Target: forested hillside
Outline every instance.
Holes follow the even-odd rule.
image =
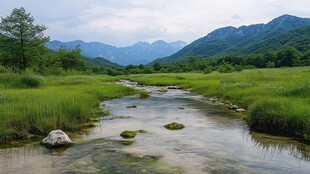
[[[168,63],[185,60],[188,56],[194,56],[202,58],[219,57],[235,55],[260,54],[272,51],[277,51],[286,47],[291,46],[296,48],[300,51],[304,51],[310,48],[310,34],[309,30],[310,22],[310,18],[303,18],[287,15],[283,15],[266,24],[258,24],[247,26],[242,26],[238,28],[232,27],[226,27],[215,30],[206,36],[195,41],[171,56],[157,60],[163,63]]]

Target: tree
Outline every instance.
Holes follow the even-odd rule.
[[[137,67],[141,70],[142,70],[146,67],[142,64],[141,64]]]
[[[285,66],[289,66],[298,65],[299,64],[299,60],[301,56],[301,54],[296,48],[292,47],[289,47],[285,49],[278,52],[277,57],[278,60],[277,65],[279,67]]]
[[[155,62],[153,65],[153,67],[155,71],[159,71],[162,67],[161,63],[159,62]]]
[[[0,34],[3,35],[3,39],[0,40],[0,45],[8,55],[7,58],[10,59],[11,66],[18,69],[20,72],[24,70],[29,66],[29,62],[36,58],[41,54],[43,49],[45,48],[44,43],[49,42],[49,37],[45,37],[43,33],[47,28],[46,26],[42,25],[33,25],[34,19],[30,14],[26,12],[24,8],[15,8],[10,15],[4,18],[1,18],[0,29]]]
[[[78,46],[74,49],[60,48],[58,50],[57,49],[55,54],[57,62],[61,68],[62,67],[65,70],[84,70],[85,66],[85,64],[81,57],[81,50]]]

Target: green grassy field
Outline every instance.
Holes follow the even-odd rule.
[[[247,121],[251,128],[273,132],[295,135],[310,141],[310,67],[300,67],[298,68],[264,69],[245,70],[240,72],[228,73],[220,73],[214,72],[209,74],[195,73],[162,74],[135,75],[114,77],[106,76],[64,76],[56,77],[52,76],[48,77],[0,73],[0,143],[7,143],[12,140],[21,139],[26,139],[31,135],[45,135],[50,131],[54,129],[62,129],[65,131],[77,131],[86,126],[100,111],[98,107],[100,102],[111,99],[139,93],[135,90],[127,87],[115,85],[115,81],[121,78],[125,78],[139,82],[140,84],[153,85],[178,85],[187,89],[191,88],[194,93],[203,95],[207,97],[214,97],[221,98],[248,110],[246,116]],[[149,95],[140,91],[140,98],[145,98]]]
[[[62,129],[65,131],[76,131],[86,126],[90,122],[92,117],[96,117],[98,112],[101,112],[98,107],[100,102],[107,100],[137,93],[137,91],[127,87],[116,85],[113,82],[118,78],[107,76],[75,76],[53,77],[30,76],[14,74],[0,74],[0,143],[6,143],[16,139],[26,139],[30,134],[41,135],[45,135],[54,129]]]
[[[207,97],[218,97],[244,108],[248,110],[246,119],[250,127],[254,129],[284,134],[295,135],[310,141],[310,67],[299,67],[297,68],[260,69],[248,70],[243,70],[242,72],[226,73],[220,73],[214,72],[209,74],[195,73],[171,74],[131,75],[125,78],[147,85],[178,85],[184,88],[191,88],[194,93],[203,95]]]

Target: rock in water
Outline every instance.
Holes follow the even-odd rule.
[[[169,124],[164,125],[164,127],[170,130],[176,130],[183,129],[185,127],[182,123],[178,123],[174,122]]]
[[[137,132],[136,131],[132,131],[127,130],[123,131],[120,135],[122,137],[126,139],[130,138],[134,138],[136,136]]]
[[[238,106],[234,105],[231,105],[228,107],[230,110],[234,110],[238,109]]]
[[[63,147],[72,145],[73,144],[68,135],[61,130],[52,130],[48,135],[48,136],[41,141],[41,144],[51,148],[59,147]]]
[[[246,112],[246,110],[241,108],[240,109],[236,109],[235,112]]]

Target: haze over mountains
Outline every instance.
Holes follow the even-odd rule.
[[[203,58],[217,57],[221,57],[229,55],[242,55],[264,53],[271,51],[277,51],[280,49],[290,46],[296,47],[298,50],[303,51],[310,48],[310,18],[304,18],[288,15],[284,15],[272,20],[266,24],[258,24],[236,28],[231,26],[222,28],[220,28],[197,40],[188,45],[176,53],[168,57],[156,60],[165,63],[171,63],[184,60],[190,56],[195,56]]]
[[[56,40],[47,43],[47,47],[50,49],[55,50],[61,47],[66,47],[70,49],[74,49],[75,47],[79,45],[82,51],[81,54],[86,57],[93,58],[101,57],[113,62],[123,65],[134,64],[132,65],[144,64],[148,63],[158,58],[166,57],[175,53],[187,45],[185,42],[179,41],[168,43],[164,41],[160,40],[152,43],[144,42],[139,42],[131,46],[125,47],[117,47],[98,42],[92,42],[88,43],[81,40],[79,40],[68,42],[63,42]]]

